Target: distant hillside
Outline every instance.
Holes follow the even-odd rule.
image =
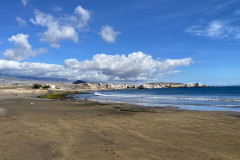
[[[65,78],[57,78],[41,77],[25,76],[13,76],[2,74],[0,74],[0,78],[7,80],[11,80],[22,81],[30,80],[29,81],[33,80],[42,81],[59,82],[69,82],[71,81]]]
[[[60,82],[69,82],[71,81],[66,78],[56,78],[42,77],[38,77],[24,76],[19,76],[17,77],[21,79],[32,80],[36,80],[45,81]]]

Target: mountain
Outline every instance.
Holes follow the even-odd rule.
[[[33,80],[42,81],[57,82],[72,82],[66,78],[55,78],[45,77],[41,77],[25,76],[14,76],[3,74],[0,73],[0,77],[1,79],[10,80],[11,82],[11,80],[15,81],[13,80],[20,81],[24,81],[29,80],[29,81]]]
[[[73,84],[78,84],[85,83],[87,82],[80,80],[76,80],[78,81],[73,82]]]

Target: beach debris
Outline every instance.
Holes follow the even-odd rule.
[[[12,95],[17,96],[17,93],[11,92]]]
[[[34,104],[34,102],[31,102],[31,104]]]

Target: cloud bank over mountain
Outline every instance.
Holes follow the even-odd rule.
[[[0,60],[0,72],[5,74],[14,75],[27,76],[46,77],[67,78],[73,80],[80,79],[88,81],[105,82],[135,82],[150,81],[154,80],[159,77],[168,74],[178,73],[179,71],[173,70],[177,67],[184,66],[188,66],[194,61],[190,58],[178,59],[169,59],[162,61],[155,60],[149,55],[145,54],[141,52],[135,52],[128,55],[115,55],[97,54],[93,56],[92,60],[79,61],[75,59],[68,59],[64,61],[64,65],[41,63],[26,62],[22,62],[4,60]]]

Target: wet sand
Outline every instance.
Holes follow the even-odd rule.
[[[0,116],[5,116],[6,114],[6,109],[2,108],[0,108]]]
[[[139,106],[124,104],[116,104],[98,103],[87,101],[74,101],[70,102],[45,99],[28,98],[32,93],[19,94],[15,96],[8,92],[0,92],[0,107],[8,110],[5,115],[0,116],[0,160],[83,160],[87,159],[92,160],[111,160],[115,159],[128,160],[149,160],[218,160],[236,160],[240,159],[240,118],[231,114],[238,115],[238,113],[228,112],[208,112],[179,110],[174,108],[139,108]]]

